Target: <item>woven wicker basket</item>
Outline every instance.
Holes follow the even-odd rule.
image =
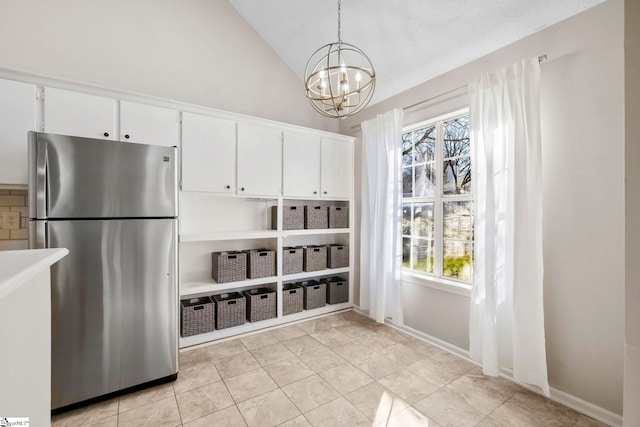
[[[259,288],[255,289],[252,289],[242,292],[247,300],[247,321],[254,322],[274,318],[277,316],[276,307],[276,294],[275,290],[267,288]]]
[[[247,258],[247,278],[258,278],[276,276],[276,255],[275,251],[264,249],[254,249],[245,251]]]
[[[304,271],[308,272],[322,270],[327,268],[327,246],[308,246],[304,248]]]
[[[321,279],[322,282],[326,284],[326,302],[329,304],[334,304],[348,302],[349,298],[349,286],[348,281],[339,277],[331,277],[329,278]]]
[[[328,224],[329,228],[348,228],[348,207],[336,206],[330,206],[328,214]]]
[[[298,206],[283,206],[282,230],[304,229],[304,212],[305,208],[303,204]],[[271,206],[271,221],[272,229],[277,229],[277,224],[278,220],[277,213],[277,206]]]
[[[327,268],[339,268],[348,267],[349,263],[349,250],[348,246],[344,245],[327,245]]]
[[[328,229],[328,211],[326,206],[316,205],[305,205],[305,229]]]
[[[296,282],[296,284],[302,286],[304,290],[304,309],[307,310],[318,308],[326,305],[326,284],[319,282],[315,280],[310,280],[308,281],[300,282]]]
[[[304,247],[284,247],[282,259],[283,263],[283,275],[299,273],[303,271],[304,265]]]
[[[247,271],[247,257],[246,253],[233,251],[228,252],[212,252],[212,278],[218,283],[222,283],[245,280]]]
[[[206,297],[195,298],[181,301],[182,320],[181,327],[181,336],[184,337],[210,332],[214,330],[214,305],[210,297]]]
[[[245,323],[246,317],[246,304],[245,297],[238,292],[233,292],[217,295],[212,295],[215,302],[216,324],[216,329],[222,329],[243,324]]]
[[[304,290],[302,287],[292,283],[288,283],[283,285],[283,314],[284,316],[302,311],[304,304]]]

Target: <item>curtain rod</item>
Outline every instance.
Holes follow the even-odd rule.
[[[428,103],[434,100],[451,94],[469,86],[465,84],[445,92],[426,99],[410,105],[402,108],[404,111],[409,110],[423,104]],[[546,54],[538,56],[538,62],[540,63],[545,62],[548,58]],[[356,130],[360,128],[361,124],[358,124],[351,127],[350,130]]]

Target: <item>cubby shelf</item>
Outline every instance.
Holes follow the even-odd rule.
[[[280,237],[281,233],[274,230],[258,230],[254,231],[205,231],[180,233],[180,242],[196,242],[213,241],[236,240],[262,239],[267,238],[275,238]]]
[[[332,269],[327,269],[309,272],[305,272],[287,275],[283,276],[281,280],[288,282],[322,276],[326,276],[347,273],[351,272],[349,267],[344,268]]]
[[[182,282],[180,288],[180,296],[182,299],[190,297],[194,297],[204,295],[208,295],[230,291],[240,288],[244,288],[277,282],[278,278],[275,276],[270,277],[223,283],[219,284],[212,279],[208,282],[202,281],[186,282]]]

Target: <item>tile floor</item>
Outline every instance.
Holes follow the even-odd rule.
[[[577,426],[604,426],[597,421],[528,391],[504,379],[483,376],[476,366],[385,325],[380,325],[357,313],[349,311],[224,342],[180,351],[180,374],[176,381],[55,416],[52,421],[53,426],[91,426],[96,427],[153,426],[184,427],[207,426],[396,426],[400,427],[423,426]]]

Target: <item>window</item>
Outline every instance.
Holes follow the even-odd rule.
[[[459,112],[454,115],[413,126],[403,133],[403,155],[402,159],[403,175],[403,267],[419,273],[470,283],[472,278],[474,230],[474,211],[472,187],[469,114]]]

